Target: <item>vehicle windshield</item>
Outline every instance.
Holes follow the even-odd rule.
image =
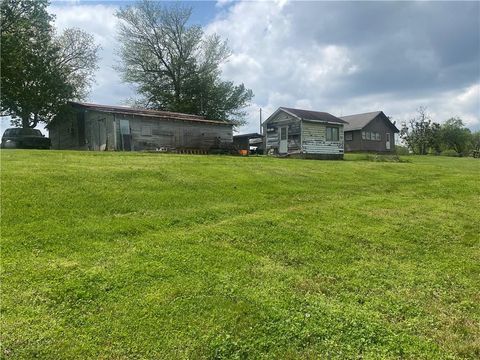
[[[42,136],[42,134],[40,130],[36,129],[22,128],[23,129],[17,128],[19,129],[7,129],[4,134],[4,136],[10,137],[15,136]]]

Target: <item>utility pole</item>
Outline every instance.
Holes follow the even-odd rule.
[[[260,134],[262,134],[262,108],[259,109],[259,114],[260,116],[259,115],[260,125]]]

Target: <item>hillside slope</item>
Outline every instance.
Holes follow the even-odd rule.
[[[130,153],[97,153],[11,150],[1,152],[2,230],[1,264],[2,268],[2,358],[102,358],[106,359],[241,358],[478,358],[480,354],[480,180],[479,160],[437,157],[413,157],[402,163],[355,161],[311,161],[254,157],[198,156]]]

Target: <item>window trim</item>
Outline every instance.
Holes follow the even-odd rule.
[[[339,127],[333,126],[326,126],[326,133],[325,137],[326,141],[335,142],[341,141],[340,140],[340,134]],[[329,129],[330,131],[330,140],[329,137]],[[334,133],[336,133],[336,135],[334,138]],[[336,131],[333,131],[334,130]]]

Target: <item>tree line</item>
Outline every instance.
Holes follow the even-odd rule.
[[[116,67],[125,82],[136,86],[137,98],[131,100],[131,106],[203,115],[207,118],[232,121],[237,126],[243,124],[246,115],[245,108],[253,97],[253,92],[241,84],[237,85],[221,78],[221,67],[231,54],[227,43],[216,34],[207,35],[200,26],[190,24],[192,9],[177,4],[168,6],[145,0],[119,9],[115,15],[120,21],[118,32],[120,65]],[[96,44],[92,35],[78,29],[67,29],[58,35],[54,27],[54,16],[48,13],[49,0],[3,0],[0,4],[1,28],[1,83],[0,110],[2,116],[11,116],[13,126],[34,127],[41,123],[47,124],[56,116],[66,111],[68,101],[84,101],[94,81],[94,75],[98,67],[100,46]]]
[[[417,115],[411,119],[406,123],[404,123],[400,132],[400,136],[408,148],[413,154],[424,155],[431,153],[438,155],[445,152],[453,152],[459,156],[466,156],[474,152],[477,154],[480,150],[480,131],[472,132],[465,125],[462,119],[458,117],[453,117],[440,124],[432,120],[425,107],[420,107],[417,111]]]
[[[144,0],[117,10],[116,16],[119,20],[118,36],[120,65],[116,66],[124,82],[135,85],[137,97],[130,102],[132,106],[145,108],[203,115],[210,119],[229,120],[238,126],[245,123],[245,108],[253,97],[253,92],[241,84],[237,85],[221,78],[221,67],[228,59],[231,53],[226,42],[216,34],[207,35],[200,26],[190,24],[192,9],[178,4],[170,5]],[[1,0],[0,5],[1,27],[1,73],[0,110],[2,116],[11,116],[13,126],[34,127],[41,123],[48,124],[52,119],[65,111],[67,102],[85,100],[94,81],[94,75],[98,67],[100,46],[96,44],[92,35],[78,29],[67,29],[58,35],[54,27],[54,16],[48,13],[49,0]],[[471,133],[460,118],[451,118],[441,125],[432,121],[425,108],[420,108],[417,115],[401,128],[401,137],[411,152],[416,154],[439,153],[448,149],[462,156],[472,151],[480,151],[480,132]]]

